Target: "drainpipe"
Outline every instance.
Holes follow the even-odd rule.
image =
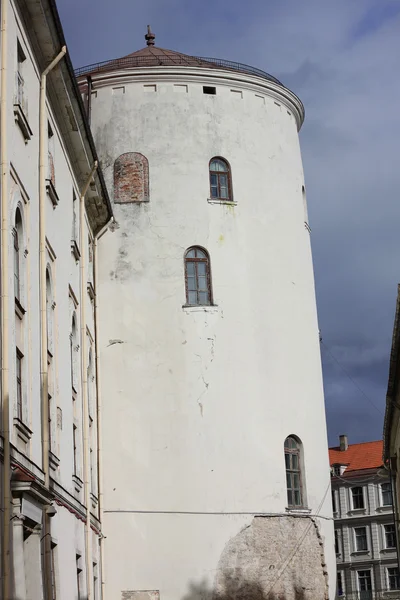
[[[102,528],[103,522],[104,511],[103,492],[103,471],[102,448],[102,406],[101,383],[101,375],[99,365],[98,325],[98,297],[97,293],[98,271],[98,241],[106,232],[113,218],[111,219],[94,238],[94,275],[95,297],[94,311],[95,333],[95,357],[96,379],[97,415],[97,454],[98,476],[98,490],[99,512],[99,518]],[[104,576],[105,572],[104,563],[104,541],[105,537],[101,534],[100,539],[100,566],[101,588],[100,599],[105,600],[105,581]]]
[[[48,377],[47,360],[47,325],[46,302],[46,184],[48,161],[46,142],[47,138],[46,92],[47,75],[67,53],[64,45],[59,53],[43,72],[41,76],[40,91],[39,136],[39,233],[40,307],[41,341],[41,405],[42,427],[42,465],[45,479],[44,483],[46,488],[50,489],[49,456],[50,446],[49,437]],[[49,515],[44,509],[43,516],[44,569],[46,597],[51,599],[51,539]]]
[[[90,75],[88,75],[87,78],[87,117],[89,125],[90,127],[91,121],[91,104],[92,84],[92,80]]]
[[[9,393],[9,341],[8,337],[9,329],[9,303],[8,280],[9,276],[8,259],[8,244],[9,234],[8,211],[8,173],[9,169],[7,151],[7,118],[8,114],[7,91],[7,18],[8,0],[1,0],[1,87],[0,120],[1,140],[0,144],[1,164],[1,323],[2,327],[1,346],[1,372],[3,447],[3,501],[2,505],[3,515],[3,537],[2,546],[3,558],[2,562],[3,592],[3,598],[10,598],[10,530],[11,508],[11,497],[10,480],[11,476],[10,453],[10,416]]]
[[[90,508],[91,502],[90,494],[91,490],[90,463],[89,415],[89,411],[87,391],[87,373],[86,324],[85,307],[87,298],[86,283],[87,285],[86,270],[86,260],[84,227],[85,219],[85,197],[90,183],[98,166],[98,162],[95,161],[92,168],[85,185],[80,195],[80,216],[79,220],[80,234],[80,309],[81,331],[81,369],[82,391],[83,419],[83,433],[84,491],[86,510],[85,537],[86,571],[87,583],[87,600],[93,599],[93,574],[91,528],[91,512]]]

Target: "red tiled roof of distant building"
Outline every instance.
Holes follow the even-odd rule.
[[[348,445],[347,450],[340,451],[340,446],[329,448],[329,453],[330,465],[346,465],[346,473],[367,469],[375,469],[380,468],[383,464],[382,456],[383,454],[383,441],[381,440],[375,441]]]

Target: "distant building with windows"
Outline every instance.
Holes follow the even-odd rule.
[[[377,441],[348,445],[347,436],[341,435],[339,446],[329,449],[330,456],[333,512],[335,523],[335,549],[337,564],[337,598],[345,598],[349,600],[380,600],[385,598],[400,599],[400,584],[396,544],[396,535],[391,483],[389,472],[384,468],[382,459],[383,445],[382,441]]]

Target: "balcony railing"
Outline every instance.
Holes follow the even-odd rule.
[[[260,69],[241,63],[221,59],[206,57],[200,57],[181,55],[177,53],[167,54],[160,53],[149,56],[130,56],[101,62],[88,65],[75,70],[76,77],[84,75],[92,74],[96,72],[106,72],[112,70],[144,67],[165,66],[183,66],[206,67],[206,63],[210,63],[210,67],[217,67],[228,70],[235,71],[257,76],[283,86],[283,84],[276,78]]]

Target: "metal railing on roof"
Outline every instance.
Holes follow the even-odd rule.
[[[119,69],[135,68],[157,66],[172,66],[176,65],[205,67],[204,63],[210,63],[210,67],[218,67],[257,76],[283,86],[283,84],[276,78],[260,69],[242,63],[226,60],[207,57],[198,57],[182,55],[177,53],[165,54],[162,53],[158,54],[152,54],[149,56],[128,56],[121,58],[96,63],[81,67],[75,70],[76,77],[83,75],[88,75],[97,72]]]

